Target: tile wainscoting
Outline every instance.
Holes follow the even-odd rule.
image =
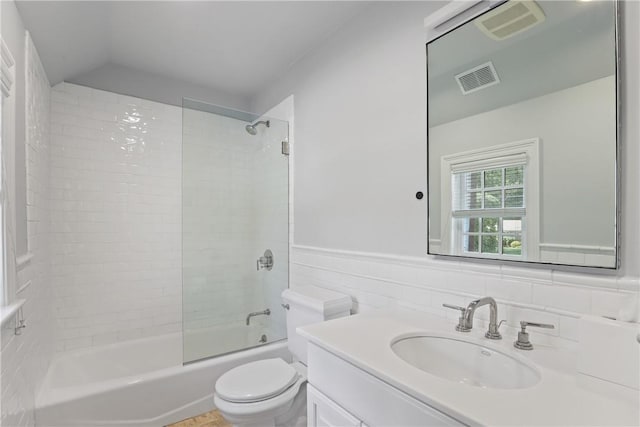
[[[621,278],[610,275],[582,274],[546,269],[487,264],[429,258],[408,257],[327,249],[297,245],[292,245],[292,286],[308,284],[347,293],[354,298],[354,312],[386,307],[403,306],[451,318],[453,325],[459,315],[457,311],[442,308],[443,303],[465,306],[473,299],[486,295],[493,296],[498,303],[500,320],[505,318],[507,327],[515,328],[521,319],[556,324],[555,330],[536,330],[531,333],[577,341],[579,318],[586,314],[617,317],[620,309],[635,303],[639,297],[640,283],[638,278]],[[488,310],[480,309],[475,316],[483,323],[488,319]]]

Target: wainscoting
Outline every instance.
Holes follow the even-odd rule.
[[[521,319],[555,324],[556,329],[536,331],[531,333],[578,341],[579,318],[584,315],[592,315],[617,317],[621,308],[637,303],[639,286],[638,278],[619,278],[615,276],[571,273],[543,268],[535,268],[440,259],[432,257],[419,258],[327,249],[296,245],[292,248],[292,286],[313,285],[348,293],[354,300],[354,311],[359,312],[376,308],[389,308],[401,306],[424,311],[451,318],[453,326],[459,314],[455,311],[443,308],[442,304],[466,305],[470,300],[487,295],[492,296],[498,301],[500,321],[505,318],[507,327],[515,328]],[[485,321],[488,317],[488,310],[479,310],[476,317]]]

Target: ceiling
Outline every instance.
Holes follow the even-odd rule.
[[[615,74],[615,53],[614,4],[610,2],[593,2],[538,0],[537,4],[542,8],[546,18],[541,24],[503,41],[496,41],[483,34],[473,22],[464,25],[429,44],[429,126],[435,126],[571,87],[610,75]],[[492,61],[501,83],[463,96],[454,76],[488,61]]]
[[[109,64],[114,64],[243,96],[251,96],[274,79],[371,3],[354,1],[255,2],[231,1],[18,1],[17,5],[26,27],[30,32],[52,85],[75,78]]]

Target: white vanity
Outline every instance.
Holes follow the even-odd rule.
[[[535,348],[532,352],[513,348],[515,337],[506,331],[502,340],[489,340],[484,337],[485,328],[478,325],[469,333],[455,332],[455,322],[428,314],[409,310],[397,309],[392,311],[376,311],[298,329],[298,333],[309,340],[308,386],[308,426],[379,426],[544,425],[570,426],[640,425],[640,395],[633,389],[585,377],[576,372],[577,347],[573,342],[536,343],[534,334],[532,338]]]

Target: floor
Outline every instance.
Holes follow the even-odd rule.
[[[168,426],[166,427],[232,427],[232,424],[227,422],[216,409],[210,412],[193,417]]]

